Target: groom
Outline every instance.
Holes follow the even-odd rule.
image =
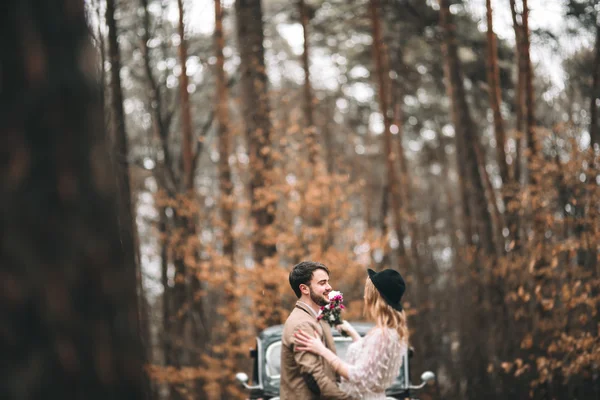
[[[313,333],[318,332],[326,346],[335,353],[335,346],[329,325],[316,319],[321,306],[329,303],[328,294],[332,289],[329,283],[329,269],[321,263],[309,261],[304,261],[294,266],[289,276],[289,282],[298,299],[295,307],[285,322],[282,338],[280,390],[280,400],[351,399],[337,387],[335,372],[320,357],[308,352],[301,352],[295,351],[294,334],[300,330]]]

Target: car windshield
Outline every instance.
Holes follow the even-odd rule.
[[[270,344],[266,351],[266,374],[269,378],[276,379],[280,378],[281,364],[281,340]],[[337,355],[343,360],[345,361],[348,347],[352,342],[350,338],[345,338],[335,337],[336,351]],[[397,381],[403,382],[403,368],[401,368],[397,377]]]

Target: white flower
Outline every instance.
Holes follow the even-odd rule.
[[[330,309],[330,304],[327,304],[327,306],[326,304],[324,308],[328,310]]]
[[[334,315],[330,315],[329,318],[329,320],[333,322],[334,320],[335,322],[335,316]]]
[[[329,292],[328,296],[329,300],[332,300],[335,296],[342,295],[342,293],[338,291],[332,291],[330,292]]]

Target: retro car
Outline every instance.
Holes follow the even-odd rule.
[[[281,338],[284,325],[277,325],[264,329],[256,339],[256,348],[250,350],[250,355],[253,359],[253,365],[250,379],[245,372],[236,373],[236,379],[248,390],[248,399],[279,400]],[[422,383],[418,385],[412,385],[409,378],[410,358],[412,354],[412,348],[404,355],[404,361],[399,371],[396,380],[386,391],[387,399],[410,399],[414,392],[424,387],[427,382],[435,380],[435,375],[429,371],[424,372],[421,376]],[[351,342],[351,338],[340,335],[337,330],[332,329],[337,354],[344,360],[348,346]],[[374,326],[369,323],[350,323],[362,337]]]

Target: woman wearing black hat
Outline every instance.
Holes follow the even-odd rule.
[[[372,400],[385,399],[385,389],[394,382],[402,363],[402,357],[408,346],[408,331],[405,314],[400,303],[406,287],[404,280],[397,271],[389,269],[377,273],[369,268],[364,293],[365,314],[377,324],[363,339],[346,321],[337,328],[349,334],[354,341],[348,348],[347,357],[348,362],[344,362],[326,347],[321,341],[318,335],[314,337],[301,331],[296,334],[296,351],[310,351],[323,357],[343,379],[339,387],[345,392],[356,398]]]

